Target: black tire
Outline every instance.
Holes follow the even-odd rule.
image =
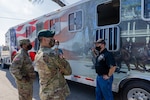
[[[140,81],[134,81],[130,82],[123,88],[121,92],[121,97],[120,95],[121,99],[122,100],[150,100],[150,83],[147,83],[143,81],[138,80]]]

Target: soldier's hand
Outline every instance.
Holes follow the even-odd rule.
[[[62,74],[64,74],[62,69],[59,69],[59,72]]]
[[[63,55],[59,55],[60,58],[63,59],[64,59],[64,56]]]
[[[96,51],[96,49],[95,48],[91,48],[91,51],[95,53]]]

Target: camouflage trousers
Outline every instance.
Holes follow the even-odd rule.
[[[19,80],[16,81],[18,90],[19,100],[32,100],[33,92],[33,81],[28,81],[30,82],[24,81],[17,81]]]
[[[50,90],[46,92],[41,92],[40,95],[40,99],[43,100],[66,100],[66,95],[67,97],[69,93],[66,93],[62,90],[56,91],[52,91]]]
[[[53,97],[49,95],[44,95],[39,97],[41,98],[39,99],[44,100],[67,100],[63,97],[57,96],[53,96]]]

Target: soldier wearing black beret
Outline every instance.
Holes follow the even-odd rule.
[[[53,37],[55,34],[55,32],[50,30],[42,30],[38,32],[38,38],[43,37]]]
[[[55,32],[50,30],[42,30],[38,32],[38,40],[40,41],[40,45],[48,46],[49,47],[53,47],[55,43],[55,39],[53,38],[55,34]],[[49,43],[48,41],[49,39]],[[43,41],[45,42],[42,42]],[[43,43],[44,43],[44,44],[43,45]],[[47,45],[48,44],[50,45]]]
[[[54,50],[51,48],[54,46],[55,42],[54,38],[55,32],[54,32],[50,30],[40,30],[38,34],[38,38],[40,42],[40,48],[38,52],[35,57],[35,65],[37,69],[39,76],[40,82],[40,99],[43,100],[66,100],[66,98],[70,93],[70,91],[67,83],[64,77],[64,75],[70,75],[72,72],[70,65],[67,61],[63,58],[58,57],[58,55],[54,54]]]

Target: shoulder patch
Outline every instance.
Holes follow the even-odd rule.
[[[14,61],[19,61],[20,59],[21,58],[16,58],[18,57],[14,58]]]
[[[43,60],[47,63],[49,58],[47,53],[43,53]]]

